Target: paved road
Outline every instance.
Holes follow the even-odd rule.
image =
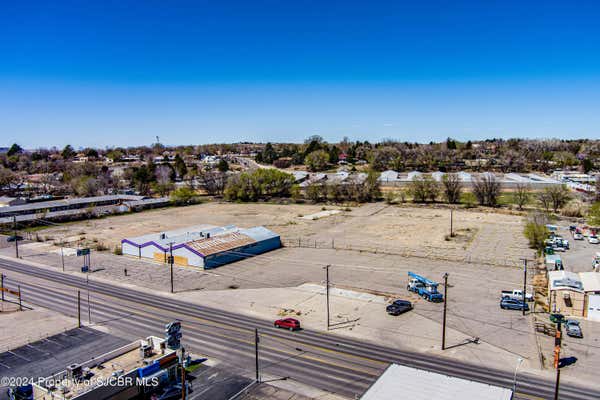
[[[261,374],[271,377],[289,377],[300,382],[351,398],[361,395],[386,367],[391,362],[505,387],[512,387],[513,377],[511,372],[485,368],[428,354],[399,350],[316,331],[285,332],[274,328],[272,322],[197,305],[172,298],[90,280],[92,323],[107,325],[132,335],[144,337],[150,334],[161,335],[165,323],[174,319],[181,319],[184,331],[184,344],[194,352],[208,355],[245,370],[251,375],[254,368],[254,328],[259,328]],[[9,271],[8,286],[20,283],[26,301],[75,316],[76,312],[76,289],[82,290],[82,318],[87,321],[87,295],[85,279],[11,260],[1,259],[0,270]],[[519,374],[517,398],[553,398],[553,382],[526,374]],[[563,383],[560,398],[567,400],[600,398],[600,391]]]

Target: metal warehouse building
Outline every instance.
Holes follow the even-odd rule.
[[[147,258],[162,262],[167,262],[171,246],[175,264],[200,267],[207,269],[213,268],[276,249],[282,246],[279,235],[261,226],[245,229],[239,228],[233,225],[218,227],[210,225],[201,225],[183,229],[146,235],[132,238],[126,238],[121,241],[123,254],[140,258]]]

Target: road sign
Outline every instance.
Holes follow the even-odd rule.
[[[181,329],[181,322],[175,321],[165,325],[165,330],[166,336],[165,338],[167,347],[170,349],[175,350],[179,349],[181,346],[181,340],[182,336]]]
[[[89,272],[89,266],[84,266],[81,268],[81,272],[83,273],[85,273]]]
[[[88,248],[85,248],[81,249],[77,249],[77,256],[82,256],[89,255],[90,253],[90,249]]]

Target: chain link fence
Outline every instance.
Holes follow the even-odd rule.
[[[522,267],[521,262],[519,257],[498,257],[488,258],[475,256],[471,254],[461,255],[442,254],[438,251],[432,250],[430,251],[418,249],[380,246],[363,246],[338,240],[334,238],[326,239],[317,239],[301,237],[295,238],[282,238],[282,243],[283,247],[300,248],[329,249],[355,251],[363,253],[394,255],[405,257],[410,257],[475,264],[511,267]]]

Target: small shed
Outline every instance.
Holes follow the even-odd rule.
[[[550,308],[551,312],[554,312],[569,316],[577,316],[584,317],[585,295],[584,288],[579,274],[569,271],[561,270],[559,271],[548,271],[548,291]]]

